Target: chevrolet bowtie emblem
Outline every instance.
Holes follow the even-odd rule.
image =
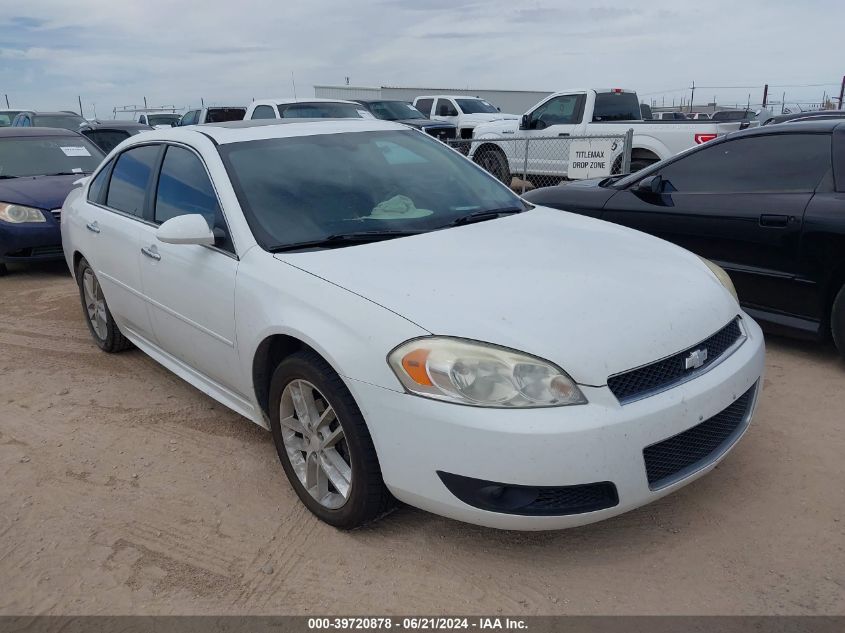
[[[708,351],[705,347],[704,349],[695,350],[688,355],[685,360],[685,369],[688,370],[700,368],[706,361],[708,357]]]

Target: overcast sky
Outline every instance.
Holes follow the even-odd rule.
[[[638,90],[643,100],[688,97],[691,80],[699,86],[740,86],[830,84],[810,87],[775,87],[770,92],[777,99],[786,90],[788,101],[820,101],[823,91],[837,95],[845,66],[845,0],[648,0],[644,2],[515,0],[385,0],[362,3],[345,0],[195,0],[60,0],[6,1],[0,20],[0,97],[7,92],[12,105],[46,109],[76,109],[80,94],[86,114],[110,115],[113,105],[148,103],[184,106],[206,103],[247,104],[252,98],[292,96],[292,71],[299,96],[314,96],[313,84],[342,84],[348,75],[352,85],[552,90],[585,87],[624,87]],[[762,88],[707,88],[697,93],[696,104],[717,97],[722,101],[760,101]]]

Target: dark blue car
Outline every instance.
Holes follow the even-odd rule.
[[[6,263],[29,262],[62,259],[60,224],[61,207],[76,180],[93,172],[104,156],[101,150],[82,135],[65,129],[8,127],[0,129],[0,277],[7,272]]]

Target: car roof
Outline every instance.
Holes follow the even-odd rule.
[[[90,129],[98,130],[109,129],[138,129],[147,130],[152,128],[148,125],[134,121],[122,120],[107,120],[101,121],[89,121],[87,127]]]
[[[78,132],[61,128],[41,127],[4,127],[0,129],[0,138],[23,137],[40,137],[59,136],[78,135]]]
[[[219,145],[246,141],[336,133],[394,130],[410,132],[408,127],[401,124],[375,119],[344,118],[336,119],[323,118],[315,119],[271,119],[234,121],[164,129],[147,132],[143,136],[144,142],[170,140],[174,141],[195,142],[198,134],[208,138]]]
[[[256,99],[252,105],[285,105],[299,103],[338,103],[355,105],[355,102],[346,100],[323,98],[280,98],[274,99],[272,98]]]
[[[774,134],[805,133],[831,133],[840,126],[845,130],[845,121],[835,119],[823,120],[817,120],[796,122],[791,125],[773,125],[759,126],[731,133],[724,137],[733,139],[742,137]]]
[[[26,113],[33,114],[39,116],[61,116],[63,117],[72,116],[84,118],[77,114],[67,111],[48,111],[26,110],[22,110],[21,113]]]

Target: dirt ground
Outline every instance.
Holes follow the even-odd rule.
[[[763,397],[755,424],[719,469],[668,498],[615,519],[574,530],[543,533],[507,533],[463,524],[405,507],[368,529],[345,534],[316,521],[299,503],[283,475],[269,433],[223,408],[136,350],[109,356],[94,347],[82,319],[77,291],[62,265],[13,270],[0,284],[0,614],[183,614],[187,613],[360,614],[845,614],[845,365],[830,347],[771,338]]]

